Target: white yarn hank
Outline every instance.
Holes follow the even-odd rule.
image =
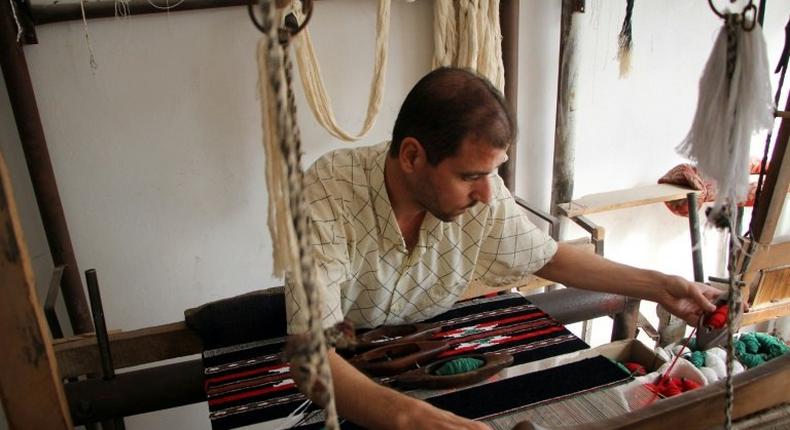
[[[734,217],[736,204],[746,198],[749,190],[749,152],[752,136],[772,127],[774,106],[771,92],[765,42],[760,25],[756,25],[752,31],[744,31],[740,25],[736,25],[737,49],[734,71],[731,80],[727,76],[727,29],[726,24],[720,31],[700,80],[697,108],[690,131],[677,149],[679,153],[696,162],[701,172],[706,176],[716,181],[718,192],[710,220],[728,211],[730,217]]]
[[[382,102],[388,54],[390,11],[391,0],[379,0],[377,19],[376,48],[373,73],[367,111],[364,123],[360,131],[355,134],[346,131],[339,125],[332,108],[331,100],[322,77],[320,68],[309,31],[306,27],[295,37],[296,57],[301,80],[307,102],[317,121],[333,136],[344,141],[351,142],[359,140],[367,134],[375,123]],[[304,17],[301,12],[301,1],[297,0],[294,3],[294,13],[300,23],[304,21]]]
[[[267,189],[269,201],[268,208],[268,226],[273,244],[273,276],[284,278],[287,271],[292,271],[291,275],[300,278],[299,270],[288,270],[299,267],[299,259],[296,236],[292,223],[292,215],[289,203],[290,194],[287,182],[286,163],[282,152],[278,146],[277,95],[272,92],[268,82],[269,70],[271,66],[268,61],[267,44],[266,39],[260,39],[257,48],[257,59],[259,70],[259,80],[258,85],[262,116],[263,144],[266,163],[265,168]],[[279,44],[275,44],[273,48],[279,50],[277,55],[284,55]],[[277,73],[283,74],[283,70],[276,70]],[[296,282],[302,283],[299,278]],[[284,87],[279,90],[284,92]],[[283,75],[282,81],[286,80]]]
[[[450,66],[468,68],[487,78],[499,91],[504,91],[504,70],[501,46],[502,37],[500,28],[499,9],[500,0],[466,0],[462,1],[444,0],[434,0],[434,55],[433,68]]]

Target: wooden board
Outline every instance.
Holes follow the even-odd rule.
[[[744,313],[741,323],[742,326],[746,326],[790,315],[790,298],[750,308],[749,312]]]
[[[759,273],[764,270],[783,266],[790,265],[790,241],[765,246],[759,245],[753,250],[749,266],[744,274],[743,279],[746,285],[756,289],[756,283],[759,282]]]
[[[558,205],[561,213],[566,216],[573,217],[618,209],[640,206],[654,203],[685,199],[688,192],[699,192],[687,187],[667,184],[657,184],[608,192],[592,194],[574,200],[568,203],[562,203]]]
[[[763,304],[770,303],[785,299],[790,298],[790,264],[786,266],[768,269],[762,271],[758,288],[754,301],[752,303],[755,307]]]
[[[37,296],[31,267],[19,220],[7,169],[3,158],[0,153],[0,247],[0,336],[3,345],[0,349],[0,397],[10,429],[69,429],[73,427],[69,413],[49,334]]]
[[[141,329],[110,334],[109,337],[114,367],[122,368],[200,353],[202,352],[202,343],[198,336],[188,328],[184,322],[179,322]],[[92,373],[99,373],[101,367],[95,335],[83,335],[56,341],[54,347],[60,369],[63,377],[72,377]]]

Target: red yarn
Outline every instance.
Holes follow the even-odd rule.
[[[629,371],[633,375],[642,376],[646,374],[646,370],[644,366],[638,363],[631,362],[627,362],[623,364]]]
[[[644,385],[650,390],[665,397],[671,397],[696,388],[700,388],[700,384],[692,380],[685,378],[678,378],[666,377],[660,379],[654,384],[649,383]]]
[[[728,315],[728,308],[726,304],[717,307],[715,311],[708,315],[705,319],[705,324],[710,327],[716,329],[723,328],[726,323]]]

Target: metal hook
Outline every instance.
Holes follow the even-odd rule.
[[[298,24],[293,13],[289,14],[285,17],[284,28],[279,28],[279,38],[281,43],[285,43],[304,29],[311,19],[313,11],[313,0],[303,0],[302,5],[302,10],[305,15],[304,21],[300,24]],[[247,5],[248,15],[256,28],[263,33],[267,33],[267,29],[256,19],[254,12],[254,6],[258,0],[250,0]],[[290,2],[285,2],[278,0],[277,7],[284,7]]]
[[[744,31],[750,31],[755,28],[757,19],[757,8],[754,4],[753,0],[749,0],[749,2],[740,13],[734,14],[728,12],[724,13],[720,12],[714,5],[712,0],[708,0],[709,7],[719,18],[727,20],[727,15],[737,15],[741,26]],[[730,0],[730,3],[734,3],[736,0]]]

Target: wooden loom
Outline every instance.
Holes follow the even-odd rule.
[[[4,341],[19,353],[4,355],[0,365],[0,393],[11,428],[66,429],[73,426],[71,409],[83,407],[101,409],[102,402],[112,402],[111,394],[140,391],[139,381],[154,381],[177,368],[184,370],[180,375],[194,375],[193,361],[162,370],[154,369],[126,377],[121,375],[110,381],[95,379],[86,384],[63,384],[62,379],[98,372],[100,365],[96,338],[91,335],[74,337],[63,341],[53,342],[45,323],[33,285],[30,264],[21,230],[12,189],[4,162],[0,162],[0,239],[2,246],[0,257],[0,332]],[[787,119],[783,119],[772,160],[773,169],[766,184],[762,218],[757,217],[761,232],[755,240],[765,246],[752,257],[752,264],[746,272],[747,283],[752,282],[764,293],[754,292],[755,312],[746,315],[746,321],[753,322],[790,313],[790,305],[785,302],[771,303],[778,297],[787,297],[787,282],[790,251],[787,242],[780,244],[771,243],[790,180],[790,162],[786,151],[790,129]],[[193,354],[200,351],[200,341],[182,322],[110,335],[110,343],[115,366],[119,368]],[[785,388],[790,381],[790,359],[785,357],[737,377],[736,417],[790,401],[790,392]],[[627,417],[624,422],[631,428],[664,428],[674,420],[688,427],[712,401],[723,402],[723,389],[717,383],[703,390],[666,401]],[[167,407],[201,401],[200,380],[183,380],[183,391],[174,395]],[[107,398],[84,398],[79,393],[95,393],[92,387],[103,387]],[[153,410],[150,406],[137,403],[120,415]],[[2,2],[2,15],[7,13],[8,2]],[[699,425],[714,424],[718,421],[702,420]],[[81,404],[79,400],[90,400],[96,403]],[[78,400],[70,405],[66,398]],[[37,398],[37,405],[28,400]]]

